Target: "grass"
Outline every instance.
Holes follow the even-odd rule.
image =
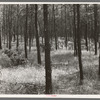
[[[85,51],[81,52],[83,53],[82,60],[83,66],[84,78],[83,85],[79,85],[79,72],[76,71],[77,72],[74,72],[72,71],[75,71],[75,61],[74,62],[72,57],[72,61],[70,60],[68,61],[73,63],[69,63],[68,67],[71,67],[69,68],[70,70],[67,69],[66,72],[72,72],[73,73],[72,74],[68,74],[60,75],[58,81],[55,86],[56,88],[55,93],[58,94],[100,94],[100,93],[99,89],[100,91],[99,85],[100,87],[100,81],[98,79],[98,56],[96,56],[92,53]],[[77,60],[76,58],[76,63],[77,61],[76,65],[78,68]],[[60,84],[57,84],[58,83]]]
[[[52,70],[52,78],[53,94],[100,94],[100,82],[98,78],[98,55],[96,56],[93,51],[89,52],[91,51],[82,50],[82,58],[83,70],[84,78],[83,85],[79,85],[79,71],[78,58],[74,56],[73,50],[67,50],[64,48],[65,49],[60,49],[51,51]],[[0,94],[44,94],[45,90],[45,76],[44,57],[44,53],[41,53],[42,63],[42,65],[39,65],[35,62],[37,62],[36,56],[36,48],[32,47],[32,50],[30,54],[28,51],[28,56],[29,62],[28,64],[24,66],[20,66],[12,68],[1,68],[0,81],[1,79],[0,90]],[[66,62],[67,64],[67,65],[65,64]]]

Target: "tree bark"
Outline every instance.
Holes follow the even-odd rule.
[[[19,40],[19,4],[17,4],[17,25],[16,29],[17,33],[16,31],[17,35],[17,40],[16,49],[18,52]]]
[[[52,71],[51,70],[50,57],[50,45],[49,40],[48,27],[48,5],[46,4],[43,5],[44,19],[44,28],[45,42],[45,73],[46,81],[46,85],[45,90],[46,88],[45,93],[48,94],[52,94],[52,80],[51,73]]]
[[[95,55],[97,55],[97,4],[94,4],[94,35],[95,47]]]
[[[83,70],[82,65],[81,52],[81,44],[80,31],[80,5],[78,4],[76,5],[77,9],[77,34],[78,40],[77,38],[78,50],[78,58],[79,62],[80,76],[80,84],[82,84],[83,78]]]
[[[67,28],[66,21],[67,17],[66,16],[66,4],[65,7],[65,46],[67,49],[67,41],[68,43],[67,36]]]
[[[58,49],[57,44],[57,35],[55,27],[55,8],[54,10],[55,6],[53,4],[53,31],[55,39],[55,49],[57,50]]]
[[[39,37],[38,33],[37,20],[37,13],[38,7],[36,3],[35,5],[35,24],[36,36],[36,40],[37,52],[37,58],[38,64],[41,64],[41,60],[40,49]]]
[[[73,22],[73,28],[74,40],[74,56],[77,56],[77,38],[76,25],[76,8],[74,4],[73,6],[73,11],[74,15]]]
[[[2,31],[0,29],[0,49],[2,49],[2,40],[1,35]]]
[[[99,75],[99,79],[100,77],[100,39],[99,42],[99,74],[98,72]]]
[[[25,54],[25,58],[29,58],[27,56],[27,30],[28,18],[27,19],[28,15],[28,4],[26,4],[26,15],[25,26],[24,39],[24,44]]]
[[[9,49],[11,49],[11,39],[12,41],[11,37],[12,38],[11,34],[11,30],[12,20],[12,16],[11,9],[11,5],[9,5],[9,13],[8,17],[9,29]]]
[[[85,7],[86,7],[86,22],[85,31],[86,29],[85,34],[85,38],[86,44],[85,42],[86,46],[86,50],[88,51],[88,40],[87,36],[88,32],[88,19],[87,12],[88,14],[87,9],[87,3]]]

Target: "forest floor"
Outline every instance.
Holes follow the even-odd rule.
[[[52,70],[52,78],[53,94],[100,94],[100,82],[98,76],[98,56],[94,55],[94,52],[90,52],[85,50],[82,51],[82,56],[83,70],[84,78],[83,85],[79,85],[79,74],[78,61],[77,57],[74,57],[74,54],[72,50],[60,49],[58,50],[51,51]],[[43,65],[39,65],[35,63],[33,64],[28,64],[24,66],[19,66],[15,68],[1,68],[0,81],[1,79],[0,90],[0,94],[44,94],[45,90],[45,72],[44,63],[41,64]],[[42,58],[42,62],[44,62],[44,54],[45,53],[41,54]],[[33,61],[35,60],[36,63],[36,58],[34,58]],[[34,57],[36,56],[33,53]]]

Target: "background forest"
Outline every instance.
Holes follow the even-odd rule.
[[[0,87],[0,93],[3,94],[100,94],[100,37],[100,4],[4,4],[0,6],[0,71],[0,78],[1,82]]]

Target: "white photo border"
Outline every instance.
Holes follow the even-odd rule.
[[[22,95],[16,94],[2,94],[1,93],[0,98],[40,98],[38,99],[43,98],[72,98],[72,99],[76,98],[81,99],[82,98],[82,100],[83,100],[83,98],[86,99],[90,98],[89,99],[91,98],[96,99],[100,98],[100,95],[96,94],[98,95],[92,95],[94,94],[90,95],[80,95],[82,94],[78,95],[72,95],[74,94],[68,95],[66,94],[62,95],[58,94],[54,94],[48,95],[50,94],[40,95],[42,94],[38,95],[40,94],[34,95],[35,94],[31,95],[27,95],[23,94],[25,95],[21,94]],[[80,2],[74,2],[76,1],[72,2],[74,1],[70,2],[69,1],[67,2],[58,2],[60,1],[56,2],[42,2],[44,1],[40,2],[33,2],[35,1],[31,2],[0,2],[0,4],[100,4],[99,0],[97,1],[99,2],[94,2],[90,1],[86,2],[82,2],[78,1]]]

